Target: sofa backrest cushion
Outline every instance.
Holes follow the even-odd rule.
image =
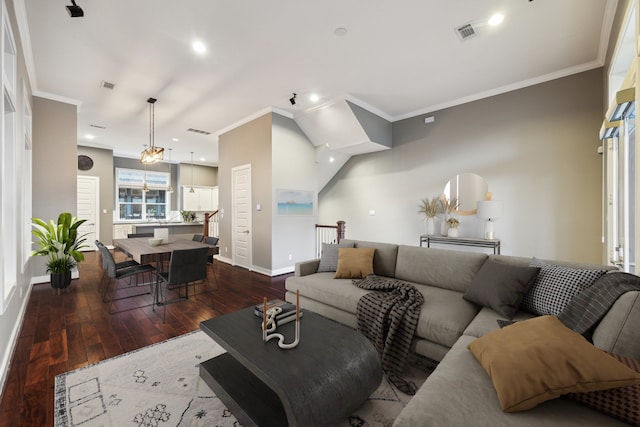
[[[399,279],[462,292],[466,292],[473,279],[487,258],[488,254],[473,252],[468,252],[400,245],[398,249],[398,255],[395,277]]]
[[[382,276],[395,277],[397,255],[398,253],[398,244],[381,243],[364,241],[354,241],[356,248],[374,248],[375,250],[373,264],[374,274]],[[340,242],[349,242],[349,240],[343,240]]]
[[[640,321],[640,291],[632,291],[624,294],[618,299],[596,327],[593,332],[592,339],[595,346],[603,350],[630,358],[636,359],[640,359]]]
[[[618,267],[598,264],[581,263],[566,261],[539,259],[541,261],[547,264],[551,264],[566,267],[577,269],[599,269],[611,271],[617,271]],[[504,255],[489,255],[489,258],[494,259],[500,262],[523,266],[529,266],[532,260],[532,257],[523,257]]]

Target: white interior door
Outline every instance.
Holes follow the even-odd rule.
[[[249,269],[251,269],[251,250],[252,246],[251,229],[251,165],[245,165],[232,168],[232,258],[233,264]]]
[[[96,250],[95,241],[100,239],[99,232],[99,177],[93,176],[83,176],[79,175],[77,178],[77,217],[80,219],[86,219],[86,222],[79,227],[79,234],[86,234],[86,241],[84,244],[88,246],[82,251]]]

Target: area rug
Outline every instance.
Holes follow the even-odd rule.
[[[56,376],[55,383],[55,427],[88,426],[149,427],[200,426],[236,426],[240,425],[223,403],[216,397],[199,375],[199,363],[226,352],[203,332],[197,331]],[[390,425],[411,397],[400,392],[384,379],[381,385],[360,408],[339,426],[385,426]],[[435,367],[435,362],[415,356],[409,363],[405,375],[419,387]]]

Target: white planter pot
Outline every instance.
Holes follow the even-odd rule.
[[[448,227],[447,218],[446,216],[441,218],[440,233],[443,236],[447,236],[448,234]]]
[[[458,237],[459,235],[458,229],[456,228],[449,228],[447,233],[448,237]]]
[[[426,219],[426,231],[427,235],[435,235],[435,218],[431,217]]]

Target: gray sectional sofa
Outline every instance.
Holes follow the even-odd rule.
[[[394,426],[576,426],[627,425],[604,414],[564,398],[548,401],[529,411],[510,413],[502,413],[492,382],[467,346],[473,340],[499,328],[497,320],[503,318],[490,308],[481,307],[462,298],[475,276],[487,259],[523,266],[529,265],[530,259],[517,257],[360,241],[352,241],[355,247],[375,248],[373,266],[375,275],[391,277],[412,283],[423,294],[425,301],[422,308],[412,347],[415,352],[440,362],[437,368],[418,391],[396,420]],[[321,260],[312,260],[296,264],[295,275],[286,279],[286,300],[295,302],[295,292],[300,291],[300,306],[355,328],[357,324],[356,309],[359,298],[368,292],[353,285],[351,279],[334,279],[335,272],[317,272]],[[640,360],[640,292],[632,291],[621,296],[594,330],[593,342],[598,348]],[[572,268],[607,269],[611,267],[563,262],[547,261],[551,263]],[[526,311],[518,311],[513,320],[523,320],[536,316]]]

